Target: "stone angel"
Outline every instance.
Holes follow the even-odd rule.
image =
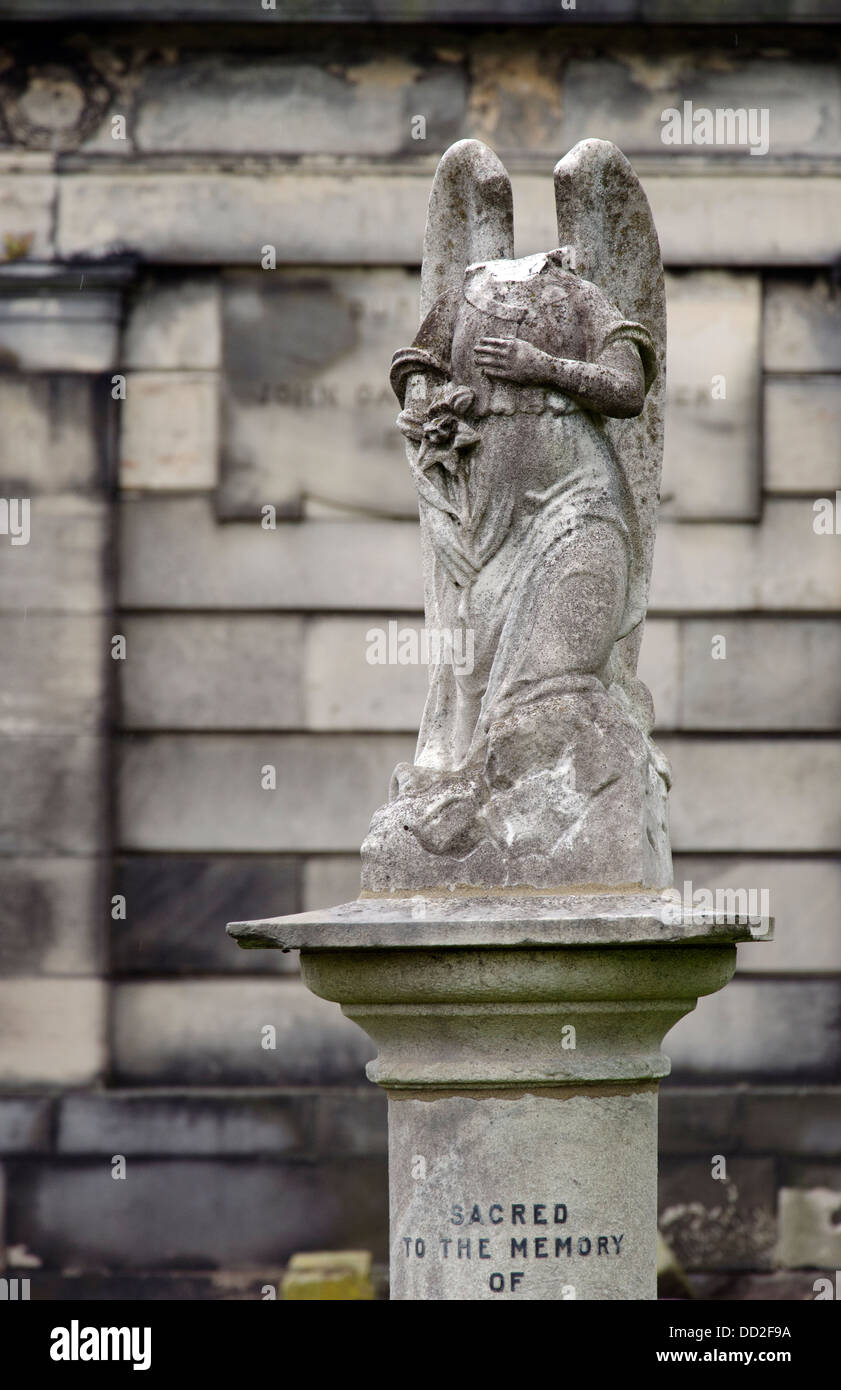
[[[624,155],[610,142],[587,140],[575,147],[554,170],[559,245],[545,253],[514,258],[511,182],[494,152],[475,140],[452,145],[440,162],[430,197],[423,257],[420,328],[413,343],[395,353],[390,374],[419,503],[427,627],[449,634],[462,628],[471,635],[473,666],[457,668],[444,653],[432,668],[415,760],[394,771],[389,802],[377,812],[362,850],[364,891],[379,893],[482,885],[538,888],[663,887],[672,882],[667,816],[668,764],[652,740],[653,702],[636,673],[651,565],[662,453],[666,300],[659,246],[645,194]]]

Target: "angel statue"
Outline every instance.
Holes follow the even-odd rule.
[[[437,634],[469,633],[473,662],[456,665],[446,642],[437,641],[415,759],[394,769],[389,802],[376,813],[362,850],[364,892],[397,893],[437,887],[663,888],[672,882],[667,815],[668,762],[650,738],[654,707],[636,672],[651,564],[662,452],[666,296],[659,247],[647,199],[628,161],[612,143],[586,139],[555,167],[558,248],[515,259],[511,183],[496,155],[477,140],[453,144],[440,162],[429,202],[423,260],[420,328],[413,343],[395,353],[390,374],[419,503],[427,628]]]

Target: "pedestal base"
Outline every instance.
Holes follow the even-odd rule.
[[[334,1001],[373,1038],[379,1050],[367,1074],[389,1092],[389,1158],[392,1298],[403,1300],[563,1299],[622,1300],[656,1298],[656,1087],[670,1065],[660,1049],[663,1036],[703,996],[723,987],[735,971],[735,942],[770,937],[770,922],[722,915],[679,913],[667,895],[561,896],[519,893],[515,895],[367,898],[324,912],[229,926],[242,946],[299,947],[304,980],[317,995]]]

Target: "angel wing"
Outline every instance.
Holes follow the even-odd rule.
[[[513,202],[509,176],[496,154],[479,140],[465,139],[450,146],[439,162],[429,198],[425,231],[421,279],[420,320],[424,319],[436,299],[445,291],[459,296],[466,267],[473,262],[513,257]]]
[[[663,425],[665,390],[666,312],[664,277],[659,243],[648,200],[630,163],[614,143],[597,139],[582,140],[555,166],[554,175],[559,245],[575,248],[577,271],[600,289],[627,319],[642,323],[650,331],[656,347],[659,370],[647,396],[642,415],[633,419],[604,422],[627,474],[639,516],[647,589],[651,571],[663,451]],[[629,677],[635,676],[644,625],[643,621],[617,644],[617,653]]]

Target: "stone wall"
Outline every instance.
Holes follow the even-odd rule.
[[[0,479],[0,495],[32,501],[29,544],[0,535],[1,686],[0,1149],[8,1266],[32,1275],[34,1295],[256,1297],[294,1249],[364,1245],[385,1258],[385,1132],[383,1098],[361,1078],[367,1039],[301,985],[291,956],[239,952],[224,935],[224,921],[328,905],[357,895],[359,844],[396,761],[412,754],[426,670],[366,661],[369,630],[422,621],[414,504],[385,377],[391,351],[413,334],[425,197],[441,149],[463,135],[488,140],[512,170],[519,253],[553,245],[551,167],[585,134],[616,139],[636,165],[653,205],[669,276],[669,406],[661,523],[641,666],[658,708],[658,737],[675,767],[672,820],[677,885],[769,890],[778,941],[749,951],[734,982],[679,1025],[668,1040],[675,1073],[662,1095],[662,1229],[705,1297],[812,1297],[813,1270],[841,1264],[841,908],[841,539],[816,531],[815,501],[841,491],[841,181],[841,29],[823,24],[833,7],[768,5],[774,28],[713,24],[721,5],[530,7],[507,5],[417,6],[331,4],[320,15],[191,1],[174,15],[204,24],[128,25],[125,4],[35,0],[26,13],[52,22],[7,27],[0,71]],[[696,107],[767,108],[770,149],[663,145],[660,112],[690,99]],[[165,8],[136,3],[138,21]]]

